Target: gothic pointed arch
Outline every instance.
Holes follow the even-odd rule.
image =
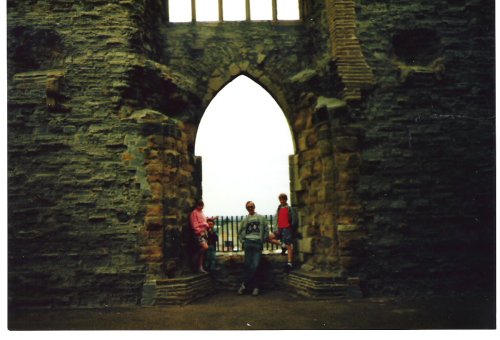
[[[207,107],[198,125],[195,140],[195,154],[202,162],[202,185],[203,199],[212,203],[213,215],[237,215],[241,210],[241,203],[251,197],[259,203],[259,213],[273,215],[278,193],[284,192],[290,195],[290,166],[289,159],[296,151],[290,126],[280,106],[266,90],[252,79],[244,75],[239,75],[221,89]]]
[[[229,83],[241,75],[246,76],[255,82],[270,94],[278,104],[289,122],[291,109],[285,96],[284,92],[277,82],[273,82],[271,76],[260,70],[250,66],[248,62],[242,62],[240,63],[234,63],[226,70],[217,69],[213,71],[209,80],[208,83],[207,91],[203,99],[203,106],[206,109],[213,98]]]

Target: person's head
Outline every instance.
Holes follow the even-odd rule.
[[[213,230],[214,224],[215,226],[214,219],[212,218],[208,218],[207,221],[208,227],[209,225],[208,229],[210,230]]]
[[[281,193],[278,198],[281,204],[283,205],[287,203],[288,198],[286,194],[285,193]]]
[[[198,200],[200,201],[197,201],[195,208],[198,210],[202,210],[204,207],[204,202],[202,200]]]
[[[256,214],[255,213],[255,205],[253,201],[248,201],[246,204],[246,208],[250,215]]]

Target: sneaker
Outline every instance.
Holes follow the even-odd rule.
[[[259,289],[258,288],[254,288],[252,292],[252,296],[255,296],[259,295]]]
[[[286,247],[282,247],[281,250],[281,255],[286,255],[287,249]]]
[[[285,271],[286,273],[290,273],[291,270],[292,272],[293,267],[291,263],[287,263],[287,265],[285,265]]]
[[[239,294],[237,295],[242,295],[244,292],[246,288],[244,284],[242,283],[237,292]]]

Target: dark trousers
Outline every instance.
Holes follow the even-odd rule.
[[[212,271],[216,269],[216,249],[215,245],[209,245],[209,247],[206,254],[205,263],[205,269],[209,271]]]
[[[244,250],[245,258],[244,262],[245,266],[244,280],[243,282],[246,288],[249,289],[258,288],[258,284],[257,271],[260,263],[263,247],[262,243],[259,241],[245,240]]]

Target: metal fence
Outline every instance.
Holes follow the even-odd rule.
[[[239,241],[238,234],[239,225],[244,218],[244,216],[225,216],[223,217],[219,216],[215,222],[215,230],[218,236],[218,239],[216,251],[224,253],[231,252],[242,252],[241,245]],[[275,227],[273,224],[274,215],[264,215],[268,222],[270,232],[274,231]],[[273,251],[279,249],[279,246],[266,242],[264,245],[264,250]]]

